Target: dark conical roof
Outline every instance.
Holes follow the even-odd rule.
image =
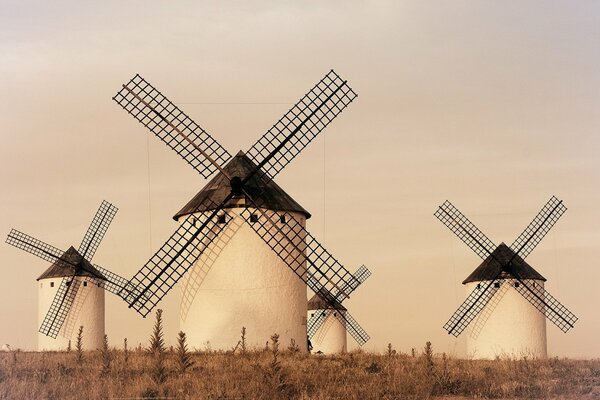
[[[317,293],[308,301],[307,308],[308,311],[315,310],[336,309],[335,310],[345,311],[347,310],[342,304],[337,301],[333,300],[334,304],[333,306],[328,302],[318,293]]]
[[[301,213],[305,215],[307,219],[310,218],[310,213],[301,206],[271,179],[264,174],[259,172],[252,177],[245,185],[245,189],[253,199],[258,207],[278,211],[289,211]],[[173,218],[177,220],[182,216],[198,212],[213,210],[231,193],[231,186],[229,180],[223,173],[219,172],[201,191],[194,196]],[[241,151],[236,156],[231,159],[224,169],[232,178],[236,176],[243,179],[251,173],[257,166]]]
[[[492,253],[461,283],[465,284],[471,282],[491,280],[502,271],[502,265],[506,265],[512,258],[512,270],[522,279],[532,279],[546,281],[546,279],[518,255],[513,259],[515,252],[502,242]],[[504,272],[499,278],[511,278],[510,274]]]
[[[81,256],[76,249],[71,246],[61,257],[61,260],[57,260],[41,275],[36,280],[59,277],[82,276],[87,276],[104,280],[107,278],[101,273],[88,261]]]

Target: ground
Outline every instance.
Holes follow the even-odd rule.
[[[292,349],[274,349],[272,345],[267,349],[242,351],[239,346],[234,352],[190,352],[186,370],[182,372],[181,353],[169,348],[162,355],[140,348],[131,351],[115,350],[79,353],[75,350],[67,352],[0,352],[0,399],[113,399],[122,398],[223,399],[450,399],[454,400],[476,398],[519,399],[600,399],[600,360],[550,359],[546,360],[510,359],[483,361],[455,359],[426,350],[412,354],[398,354],[391,348],[383,354],[356,352],[332,356],[300,354]]]

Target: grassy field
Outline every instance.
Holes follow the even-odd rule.
[[[270,348],[259,351],[213,352],[189,353],[171,349],[125,351],[112,349],[94,352],[23,352],[17,351],[0,353],[0,399],[121,399],[144,398],[197,399],[415,399],[442,398],[452,399],[475,398],[528,399],[537,398],[586,399],[600,398],[600,360],[579,361],[566,359],[473,361],[449,358],[443,355],[434,355],[427,347],[415,355],[398,354],[391,349],[382,355],[357,352],[334,356],[309,355],[282,349],[272,343]]]

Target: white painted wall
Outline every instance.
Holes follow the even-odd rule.
[[[316,353],[320,351],[325,354],[332,354],[343,353],[347,351],[347,334],[344,324],[332,313],[344,313],[344,311],[336,310],[308,310],[308,320],[314,314],[326,311],[328,314],[324,322],[315,333],[311,339],[311,343],[313,347],[312,354]]]
[[[467,356],[476,359],[492,359],[496,357],[529,358],[547,358],[546,323],[546,317],[532,305],[520,294],[513,288],[514,280],[505,280],[499,289],[490,288],[499,291],[490,301],[475,320],[473,320],[465,332],[467,336]],[[468,294],[477,287],[478,282],[470,282],[465,285]],[[544,281],[535,281],[536,285],[544,285]],[[482,282],[482,288],[488,282]]]
[[[220,350],[231,350],[239,342],[242,326],[246,327],[247,346],[251,348],[263,348],[273,333],[280,334],[281,348],[287,348],[292,338],[302,351],[307,351],[306,330],[306,285],[279,257],[240,216],[230,223],[227,230],[223,232],[221,238],[231,236],[225,243],[214,241],[213,246],[225,246],[220,249],[209,249],[206,254],[219,254],[214,261],[201,257],[192,270],[187,273],[182,283],[182,305],[187,312],[181,314],[180,327],[186,334],[190,348]],[[291,212],[295,219],[305,226],[305,216]],[[243,209],[227,209],[230,218],[240,213]],[[305,247],[302,239],[297,245]]]
[[[75,277],[80,283],[77,295],[68,317],[56,339],[49,337],[38,332],[38,351],[59,351],[67,349],[69,339],[74,349],[79,326],[83,326],[83,349],[88,350],[93,350],[101,348],[105,331],[105,291],[102,287],[98,287],[96,282],[84,277]],[[63,278],[49,278],[38,281],[38,330],[41,325],[59,288]],[[83,286],[83,282],[87,282],[87,286]]]

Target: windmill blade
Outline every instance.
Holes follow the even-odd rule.
[[[307,323],[307,334],[311,340],[315,334],[324,323],[328,316],[328,310],[316,310]]]
[[[86,233],[79,247],[78,251],[83,257],[89,261],[92,259],[98,247],[118,210],[115,206],[108,202],[103,200]]]
[[[268,131],[246,153],[250,159],[260,166],[268,177],[273,178],[293,159],[338,115],[357,97],[356,93],[332,70],[322,79],[303,97]],[[275,149],[276,156],[270,157]]]
[[[218,166],[222,166],[231,158],[230,154],[203,129],[198,125],[182,111],[139,75],[135,75],[112,99],[135,118],[184,159],[206,179],[216,171]]]
[[[433,215],[440,220],[444,224],[465,243],[478,255],[485,260],[495,249],[496,245],[484,234],[465,216],[455,207],[448,201],[446,200]]]
[[[354,285],[356,278],[323,247],[291,214],[269,210],[263,210],[258,208],[251,210],[247,208],[241,213],[246,221],[263,240],[288,266],[302,280],[316,293],[323,288],[329,293],[338,292],[342,287]],[[340,291],[333,299],[344,298],[345,294]],[[255,212],[260,216],[254,221],[250,220]]]
[[[482,281],[469,295],[445,324],[443,327],[449,334],[458,337],[473,320],[485,307],[491,299],[495,296],[499,289],[503,284],[505,280],[496,280],[501,274],[500,272],[494,279],[487,281]]]
[[[53,262],[61,258],[64,252],[57,248],[30,236],[15,229],[12,229],[9,234],[6,240],[6,243],[20,249],[32,254],[46,261]]]
[[[136,289],[134,299],[129,302],[129,306],[145,317],[193,265],[202,253],[227,225],[227,221],[223,223],[219,223],[216,217],[222,206],[220,206],[208,216],[202,214],[197,217],[192,214],[188,215],[179,227],[167,241],[133,277],[129,282]]]
[[[359,345],[359,346],[363,346],[371,338],[367,333],[360,325],[350,314],[348,311],[340,312],[335,312],[334,310],[334,315],[346,329],[348,333],[352,336]]]
[[[562,201],[553,196],[548,202],[547,202],[539,213],[527,227],[511,245],[511,249],[522,258],[524,259],[528,256],[564,213],[567,209],[564,205]]]
[[[578,319],[575,315],[556,299],[540,285],[532,281],[523,280],[515,276],[517,280],[514,285],[515,290],[527,300],[539,311],[543,314],[562,331],[566,333],[569,329],[573,328],[575,323]]]
[[[94,264],[94,267],[107,279],[105,280],[96,279],[96,283],[100,283],[103,288],[107,291],[120,297],[129,304],[140,294],[140,291],[128,280],[113,272]]]
[[[206,247],[194,265],[182,279],[181,286],[181,294],[180,321],[186,321],[188,314],[196,296],[197,295],[204,280],[223,250],[225,249],[240,227],[244,225],[244,221],[235,213],[225,213],[219,216],[229,220],[227,225],[208,247]]]
[[[339,298],[345,299],[347,294],[339,289],[343,287],[353,287],[357,279],[308,233],[305,228],[288,213],[283,213],[283,220],[275,211],[256,209],[263,217],[251,219],[252,213],[247,207],[242,213],[246,220],[253,229],[290,268],[299,277],[316,293],[320,294],[330,305],[334,306],[340,302]],[[362,327],[346,311],[346,315],[342,316],[343,324],[347,330],[360,346],[368,341],[370,337]],[[275,225],[274,220],[282,222],[282,227]],[[331,295],[333,288],[339,293],[335,296]],[[340,312],[335,312],[339,319]]]
[[[352,275],[355,279],[349,284],[342,287],[336,295],[344,297],[340,301],[340,302],[346,298],[363,283],[365,282],[367,278],[371,276],[371,272],[364,264]]]
[[[63,278],[56,294],[54,297],[49,310],[46,315],[39,330],[39,332],[49,337],[56,338],[60,331],[70,311],[78,291],[80,283],[74,276]]]

